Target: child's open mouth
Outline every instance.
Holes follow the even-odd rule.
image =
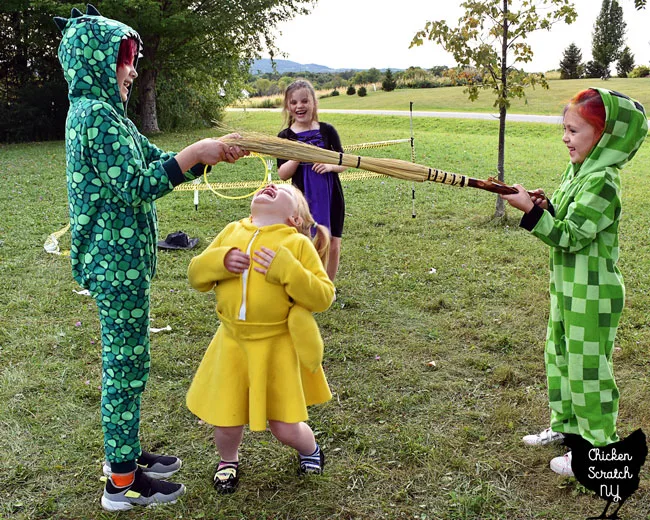
[[[273,187],[269,186],[261,190],[260,195],[266,195],[272,198],[272,199],[276,198],[277,194],[276,190]]]

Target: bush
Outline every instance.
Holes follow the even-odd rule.
[[[367,91],[365,87],[363,87],[363,86],[359,88],[357,92],[358,96],[363,97],[367,95]]]
[[[632,78],[641,78],[650,76],[650,67],[643,65],[641,65],[636,67],[629,73],[629,77]]]
[[[335,89],[335,90],[332,91],[330,95],[333,96],[338,96],[340,95],[339,91]]]
[[[347,89],[346,92],[347,95],[354,95],[356,92],[356,90],[354,86],[350,85]]]

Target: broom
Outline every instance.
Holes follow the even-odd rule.
[[[245,150],[287,160],[329,164],[363,169],[404,180],[419,182],[430,181],[455,186],[463,187],[467,186],[501,194],[508,194],[517,193],[516,188],[505,184],[491,176],[486,180],[477,179],[397,159],[364,157],[325,149],[313,145],[252,132],[237,132],[241,137],[220,137],[220,141],[233,146],[237,146]]]

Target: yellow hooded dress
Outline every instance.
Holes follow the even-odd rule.
[[[328,401],[331,395],[322,367],[312,372],[301,365],[287,326],[287,317],[294,303],[312,312],[321,312],[330,307],[334,297],[334,288],[310,239],[288,225],[280,224],[258,228],[247,218],[228,225],[204,251],[190,262],[188,273],[190,284],[202,293],[214,289],[216,296],[216,311],[221,323],[196,373],[186,398],[188,409],[207,423],[225,427],[249,424],[252,431],[266,430],[267,420],[295,423],[308,419],[307,406]],[[236,248],[251,255],[263,246],[275,251],[275,256],[265,276],[254,270],[252,261],[248,270],[242,274],[231,273],[225,268],[224,258],[231,249]]]

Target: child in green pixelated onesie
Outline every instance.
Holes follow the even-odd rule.
[[[71,18],[54,18],[62,33],[58,54],[69,88],[70,106],[66,123],[67,181],[72,240],[70,257],[75,280],[92,294],[98,305],[102,337],[102,390],[101,411],[106,461],[104,471],[111,476],[106,485],[102,505],[109,510],[129,509],[134,505],[173,501],[185,491],[182,485],[149,479],[165,478],[180,468],[180,459],[142,452],[139,441],[140,401],[149,373],[149,319],[150,285],[156,269],[157,224],[155,200],[173,191],[174,187],[201,174],[205,165],[222,161],[233,162],[247,153],[213,139],[198,141],[178,153],[164,152],[149,142],[126,116],[131,85],[137,76],[136,63],[141,44],[137,32],[120,22],[102,17],[94,7],[89,5],[86,15],[73,8]]]
[[[641,104],[617,92],[595,88],[579,92],[564,109],[564,142],[568,148],[571,160],[563,175],[560,186],[549,201],[541,190],[535,190],[532,197],[518,184],[518,194],[501,196],[513,206],[525,212],[520,225],[550,246],[550,311],[545,352],[551,419],[551,427],[539,434],[524,437],[525,444],[538,445],[560,440],[567,434],[579,435],[595,446],[604,446],[617,441],[616,422],[618,412],[619,392],[613,375],[612,358],[615,337],[624,302],[624,283],[617,264],[619,254],[618,231],[621,212],[621,184],[619,169],[633,157],[647,135],[648,123]],[[551,460],[551,470],[564,475],[572,475],[570,453]]]

